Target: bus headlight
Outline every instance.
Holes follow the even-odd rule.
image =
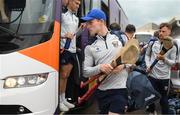
[[[24,85],[26,81],[27,80],[23,77],[19,77],[17,81],[18,84],[20,85]]]
[[[42,74],[38,74],[28,75],[18,76],[14,76],[6,78],[4,84],[4,88],[8,89],[9,88],[15,88],[30,87],[39,85],[43,83],[47,80],[48,76],[48,73],[44,73]]]
[[[17,80],[14,78],[8,78],[7,80],[6,78],[5,86],[8,86],[6,87],[12,88],[16,86],[17,84]]]

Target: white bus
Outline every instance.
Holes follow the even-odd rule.
[[[58,88],[59,56],[59,50],[60,16],[60,0],[1,0],[1,6],[3,3],[3,7],[1,8],[0,27],[0,114],[26,114],[45,115],[54,114],[58,105]]]

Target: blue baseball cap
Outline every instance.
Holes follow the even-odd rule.
[[[98,19],[101,20],[101,19],[105,21],[106,21],[106,15],[102,10],[98,9],[93,9],[89,11],[87,15],[81,18],[81,19],[85,21],[89,21],[94,19]]]

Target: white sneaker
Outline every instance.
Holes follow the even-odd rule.
[[[70,109],[75,107],[75,105],[71,103],[70,104],[67,100],[63,100],[63,104]]]
[[[60,106],[60,111],[64,112],[69,111],[69,108],[65,105],[63,105],[65,104],[61,102],[59,106]]]
[[[157,111],[152,112],[154,113],[149,113],[149,115],[158,115],[157,112]]]

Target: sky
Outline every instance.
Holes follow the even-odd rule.
[[[129,20],[129,22],[133,24],[138,27],[142,26],[147,23],[154,22],[152,23],[160,24],[161,22],[165,22],[170,21],[173,17],[178,16],[180,16],[180,0],[118,0],[121,6],[125,12]]]

